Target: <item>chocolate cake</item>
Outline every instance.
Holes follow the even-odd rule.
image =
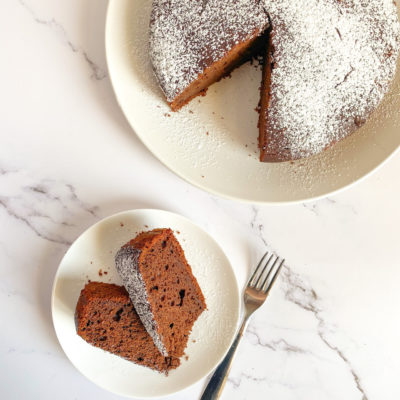
[[[214,0],[209,1],[199,0],[188,1],[184,0],[154,0],[150,25],[150,53],[155,72],[161,87],[172,110],[177,110],[213,83],[227,74],[246,59],[248,55],[247,51],[251,48],[257,38],[269,25],[268,17],[261,3],[254,0],[226,1]]]
[[[100,282],[89,282],[82,291],[76,307],[75,318],[77,333],[88,343],[138,364],[166,373],[170,370],[179,366],[180,360],[174,357],[166,357],[161,354],[146,331],[130,300],[129,296],[124,287]]]
[[[261,93],[261,109],[259,123],[260,160],[269,162],[294,160],[317,154],[350,134],[363,124],[378,105],[388,90],[395,73],[400,44],[400,28],[396,6],[392,0],[191,0],[153,0],[150,28],[150,56],[155,74],[168,102],[173,110],[177,110],[244,61],[263,42],[264,66]]]
[[[140,318],[161,354],[165,356],[179,357],[183,355],[193,324],[206,307],[204,297],[181,248],[171,229],[155,229],[151,231],[141,233],[120,249],[115,257],[116,265],[118,271]]]

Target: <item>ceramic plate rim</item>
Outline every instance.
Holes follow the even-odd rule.
[[[79,235],[68,248],[64,254],[58,265],[56,273],[53,281],[51,293],[51,309],[52,323],[59,345],[67,358],[79,373],[80,373],[89,381],[107,392],[116,394],[127,398],[138,399],[157,399],[161,397],[168,396],[181,392],[195,385],[210,374],[220,363],[227,353],[234,340],[237,330],[241,313],[241,300],[239,287],[236,274],[228,257],[220,245],[209,233],[196,223],[190,219],[180,214],[165,210],[152,208],[137,208],[118,212],[107,216],[96,222],[83,231]],[[67,352],[64,348],[61,341],[56,327],[55,318],[55,291],[60,272],[60,268],[64,261],[67,257],[72,246],[84,235],[89,231],[108,220],[121,216],[136,212],[160,212],[166,215],[177,217],[194,226],[210,239],[219,250],[223,256],[232,273],[233,279],[234,292],[236,295],[236,307],[237,311],[236,318],[234,323],[235,329],[229,341],[229,345],[224,350],[221,356],[215,364],[203,375],[188,385],[177,390],[171,391],[161,395],[145,395],[137,396],[111,390],[100,383],[93,381],[69,356]]]

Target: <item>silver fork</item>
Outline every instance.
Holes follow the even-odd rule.
[[[273,285],[276,280],[285,260],[280,258],[272,253],[266,252],[260,261],[250,278],[245,289],[244,298],[245,311],[243,321],[239,330],[227,354],[212,376],[200,400],[213,400],[219,398],[225,385],[237,348],[247,326],[251,316],[265,301]]]

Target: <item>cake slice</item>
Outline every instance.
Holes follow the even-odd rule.
[[[134,308],[124,287],[100,282],[89,282],[81,292],[76,308],[75,319],[77,334],[87,342],[95,346],[133,362],[165,373],[179,366],[180,360],[174,357],[164,357],[157,349],[144,327]]]
[[[116,267],[122,279],[124,285],[144,326],[163,356],[181,357],[184,352],[193,324],[206,307],[204,297],[181,248],[171,229],[155,229],[151,231],[141,233],[120,249],[116,255]]]

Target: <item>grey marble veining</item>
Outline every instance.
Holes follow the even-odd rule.
[[[362,395],[362,399],[368,399],[362,385],[361,380],[351,363],[340,348],[329,341],[327,333],[328,329],[324,320],[322,310],[322,301],[310,284],[304,281],[304,278],[297,274],[286,264],[282,276],[285,287],[285,299],[295,304],[313,315],[318,322],[318,335],[322,342],[340,358],[346,365],[354,380],[355,385]],[[251,206],[253,216],[251,220],[250,225],[257,235],[267,248],[276,253],[276,251],[270,247],[267,241],[264,237],[264,225],[259,219],[259,209],[255,206]],[[327,198],[315,203],[303,203],[302,206],[312,211],[317,216],[321,215],[319,209],[322,204],[328,204],[332,206],[337,206],[338,202],[333,199]],[[276,344],[283,345],[284,351],[293,351],[299,353],[304,353],[305,351],[298,347],[289,344],[283,339],[279,339]],[[262,344],[255,331],[251,331],[257,338],[257,345],[266,346],[275,351],[277,346],[273,344]],[[350,206],[345,206],[355,214],[355,210]],[[278,347],[282,349],[282,345]]]
[[[27,1],[23,0],[18,0],[19,4],[28,12],[36,23],[47,27],[56,34],[60,41],[64,44],[74,53],[79,54],[89,67],[91,71],[91,79],[96,80],[102,80],[107,77],[107,73],[104,69],[99,66],[91,59],[86,51],[78,45],[73,43],[69,37],[67,32],[63,26],[54,18],[49,19],[45,19],[38,16],[34,9]]]
[[[83,213],[93,221],[98,219],[95,206],[91,206],[80,200],[73,185],[49,179],[41,179],[36,182],[29,174],[22,170],[12,170],[12,181],[16,181],[20,180],[24,183],[20,187],[14,188],[11,194],[2,194],[7,192],[7,188],[10,188],[9,180],[2,180],[2,176],[11,173],[6,169],[2,169],[3,173],[0,176],[0,206],[8,216],[22,224],[39,237],[48,241],[65,245],[70,245],[73,239],[80,230],[79,219],[79,213]]]

